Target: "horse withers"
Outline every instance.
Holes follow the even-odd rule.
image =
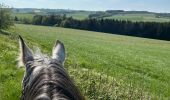
[[[74,84],[74,83],[70,78],[68,74],[64,68],[65,55],[65,49],[63,43],[58,40],[56,42],[53,48],[52,53],[52,57],[49,57],[45,55],[40,52],[38,52],[34,54],[24,41],[21,36],[19,36],[20,52],[19,61],[20,65],[25,66],[25,74],[22,82],[23,88],[21,98],[21,100],[82,100],[86,99],[82,96],[80,92]]]

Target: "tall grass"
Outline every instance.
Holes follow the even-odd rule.
[[[148,85],[148,89],[144,88],[144,85],[143,85],[145,81],[143,77],[143,79],[140,79],[144,82],[140,84],[135,84],[136,80],[134,75],[133,74],[129,77],[124,77],[120,79],[116,79],[112,76],[109,76],[106,72],[104,68],[103,71],[99,72],[93,69],[89,69],[80,67],[78,66],[81,66],[76,63],[76,61],[73,65],[69,62],[73,62],[68,59],[66,62],[66,68],[69,73],[77,85],[81,90],[83,92],[87,99],[94,100],[149,100],[154,99],[152,100],[168,99],[163,97],[162,98],[161,94],[158,96],[154,95],[150,92],[149,91],[150,87]],[[130,83],[129,80],[129,79],[131,79]]]

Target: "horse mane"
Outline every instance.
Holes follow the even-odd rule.
[[[64,69],[62,65],[55,60],[51,60],[48,66],[40,69],[39,73],[36,74],[33,79],[30,79],[30,73],[32,73],[35,69],[35,67],[42,67],[37,65],[35,66],[32,66],[32,61],[27,64],[27,66],[31,66],[30,65],[33,67],[28,67],[31,69],[27,69],[28,71],[24,78],[23,82],[24,86],[23,92],[21,98],[23,100],[32,100],[36,99],[37,100],[41,100],[42,98],[46,100],[56,100],[60,99],[65,100],[84,100],[84,98],[78,90],[67,73],[65,69]]]

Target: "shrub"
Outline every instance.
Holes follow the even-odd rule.
[[[4,29],[9,28],[9,26],[13,25],[13,23],[11,15],[11,9],[9,7],[2,4],[0,4],[0,29]]]

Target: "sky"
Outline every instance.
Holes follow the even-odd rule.
[[[123,10],[144,11],[157,12],[161,12],[170,13],[170,0],[0,0],[0,3],[3,3],[11,7],[18,8],[42,8],[59,9],[63,9],[80,10],[85,10],[96,11],[113,10]]]

